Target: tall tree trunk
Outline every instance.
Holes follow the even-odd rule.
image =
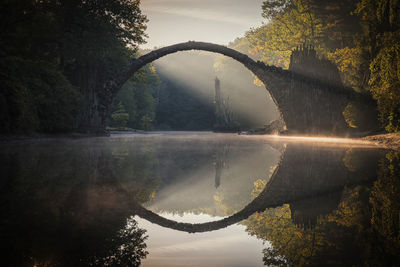
[[[87,63],[85,70],[81,76],[80,86],[83,96],[83,111],[80,118],[78,130],[81,132],[87,133],[102,134],[106,133],[106,125],[113,96],[112,95],[111,83],[103,81],[105,80],[104,74],[99,64]]]

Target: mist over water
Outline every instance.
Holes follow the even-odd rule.
[[[399,245],[389,229],[398,229],[398,221],[389,219],[399,211],[398,156],[396,152],[377,148],[365,143],[352,142],[348,139],[315,139],[311,142],[295,138],[278,138],[271,136],[244,136],[233,134],[166,132],[157,132],[150,134],[115,134],[110,137],[75,139],[45,139],[1,144],[0,157],[1,189],[0,204],[2,246],[1,250],[4,266],[23,266],[48,262],[62,266],[83,266],[118,261],[129,264],[135,261],[143,262],[143,266],[202,266],[206,265],[219,266],[233,265],[262,266],[265,260],[283,259],[287,262],[294,262],[308,257],[298,251],[313,252],[310,262],[317,265],[326,261],[326,250],[333,257],[328,260],[339,262],[345,260],[355,265],[366,262],[393,263],[400,262],[396,250]],[[370,253],[370,246],[381,248],[379,253]],[[312,236],[319,239],[318,245],[313,245]],[[358,254],[347,254],[356,249]]]

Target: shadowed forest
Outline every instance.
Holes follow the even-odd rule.
[[[101,1],[59,1],[1,0],[0,80],[2,88],[0,92],[0,133],[9,135],[15,134],[93,132],[89,125],[96,112],[103,111],[107,114],[105,125],[112,129],[165,130],[212,130],[218,120],[215,105],[215,78],[220,81],[221,97],[225,112],[236,128],[253,129],[264,126],[279,118],[277,108],[258,79],[238,63],[223,56],[205,52],[185,52],[163,58],[143,68],[126,82],[114,98],[109,92],[109,86],[126,71],[133,59],[150,51],[139,49],[139,45],[145,43],[147,17],[140,12],[140,1],[123,1],[119,0]],[[350,127],[364,131],[375,131],[398,132],[400,125],[400,17],[400,4],[396,1],[378,0],[343,1],[283,0],[268,0],[259,9],[266,21],[260,27],[249,29],[244,36],[232,41],[228,46],[266,64],[289,69],[291,52],[305,45],[313,47],[320,58],[327,59],[336,66],[344,86],[371,99],[376,107],[368,111],[359,107],[357,102],[350,102],[342,112],[346,122]]]

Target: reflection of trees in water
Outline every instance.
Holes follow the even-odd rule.
[[[219,188],[221,181],[221,176],[224,168],[229,168],[227,160],[230,150],[230,145],[228,144],[217,144],[216,149],[214,153],[214,163],[213,163],[215,167],[215,188]]]
[[[360,153],[369,153],[366,162],[367,166],[363,167],[361,172],[355,170],[349,171],[344,164],[342,158],[345,153],[345,148],[330,148],[318,146],[302,145],[289,144],[283,155],[278,167],[274,168],[271,180],[264,186],[266,182],[262,180],[256,181],[256,184],[260,183],[257,192],[253,192],[257,197],[241,210],[230,216],[218,221],[210,222],[201,224],[179,223],[175,221],[166,219],[151,211],[147,210],[142,207],[137,207],[137,214],[148,221],[176,230],[190,232],[203,232],[217,230],[223,228],[247,218],[255,212],[259,212],[263,211],[267,208],[279,206],[285,203],[291,203],[293,211],[297,213],[292,219],[312,229],[318,218],[318,217],[328,213],[337,206],[341,191],[347,185],[362,183],[368,183],[376,177],[374,173],[377,159],[380,155],[375,151],[370,152],[363,150],[359,150]],[[311,209],[307,206],[307,202],[318,208]],[[365,169],[370,170],[370,175],[365,175]]]
[[[311,198],[303,200],[296,201],[290,204],[290,212],[292,221],[296,226],[307,229],[312,228],[316,225],[318,220],[322,217],[328,214],[337,208],[339,201],[340,203],[341,193],[342,192],[339,191],[335,192],[331,192],[324,195]]]
[[[88,265],[123,265],[130,261],[135,264],[146,255],[144,230],[138,228],[130,216],[135,213],[163,226],[183,231],[200,232],[216,230],[238,222],[258,211],[245,222],[250,233],[271,242],[274,247],[264,250],[265,262],[280,264],[317,265],[329,262],[333,264],[362,265],[366,263],[399,262],[395,252],[399,250],[399,161],[397,153],[389,153],[379,167],[379,179],[374,182],[377,153],[354,149],[347,152],[343,149],[289,144],[273,177],[268,183],[259,181],[258,192],[265,192],[236,214],[221,221],[202,224],[181,224],[161,218],[138,205],[149,200],[159,184],[159,174],[153,170],[161,157],[154,151],[152,145],[140,144],[138,148],[148,152],[141,157],[122,142],[109,147],[104,145],[86,146],[78,142],[75,147],[56,146],[43,149],[39,146],[28,146],[19,151],[3,151],[0,174],[11,179],[2,179],[0,201],[0,217],[7,220],[0,220],[0,237],[6,242],[2,242],[3,262],[19,265],[32,265],[36,263],[60,264],[65,266]],[[188,159],[183,167],[196,163],[200,157],[210,166],[209,147],[197,158]],[[187,147],[188,153],[182,153],[179,157],[186,157],[194,147]],[[230,153],[222,153],[219,158],[223,159]]]
[[[112,176],[124,189],[127,192],[138,202],[143,203],[150,201],[154,198],[155,192],[158,188],[160,186],[161,180],[160,174],[157,172],[156,167],[158,163],[158,159],[153,144],[146,142],[142,142],[133,146],[128,142],[116,142],[111,146],[112,156],[108,158],[112,163],[110,169],[112,172]]]
[[[138,228],[137,222],[131,217],[127,219],[125,228],[119,230],[115,236],[111,240],[107,240],[110,244],[107,246],[105,251],[94,250],[95,256],[89,260],[88,265],[107,266],[139,266],[141,262],[141,259],[144,259],[148,253],[145,249],[147,247],[144,241],[148,236],[144,236],[146,231],[142,229]]]
[[[107,147],[100,145],[88,146],[78,142],[71,146],[49,145],[26,145],[20,150],[14,147],[7,151],[2,150],[0,172],[6,181],[0,189],[0,229],[2,266],[87,266],[92,265],[105,266],[137,266],[146,255],[145,230],[138,228],[136,221],[129,217],[131,213],[120,192],[122,184],[115,177],[115,164],[124,165],[111,154]],[[136,178],[136,187],[137,201],[147,200],[146,194],[155,190],[142,186],[140,191],[140,185],[155,184],[146,182],[150,175]],[[128,154],[124,160],[133,162]],[[123,179],[122,171],[128,170],[118,169]],[[133,188],[128,184],[127,188]]]
[[[150,209],[159,213],[165,212],[175,214],[191,213],[195,214],[204,213],[214,216],[228,216],[240,210],[253,199],[249,195],[252,189],[252,182],[257,178],[263,178],[268,176],[264,170],[272,162],[277,161],[278,153],[268,145],[260,142],[260,146],[252,140],[241,139],[223,138],[214,135],[212,139],[197,139],[190,142],[184,140],[175,140],[165,147],[161,147],[157,153],[158,163],[156,168],[162,179],[162,183],[153,202],[149,203]]]
[[[399,152],[389,152],[384,159],[381,160],[379,170],[379,178],[373,185],[371,189],[369,200],[371,207],[371,222],[373,230],[376,231],[383,244],[382,249],[394,255],[398,255],[400,248],[400,165]],[[396,259],[399,260],[399,255]]]
[[[270,242],[271,246],[264,249],[263,256],[264,263],[268,265],[284,266],[289,265],[301,266],[305,265],[320,266],[330,265],[351,266],[394,266],[400,263],[400,232],[399,228],[400,194],[400,164],[398,153],[388,152],[380,162],[377,181],[368,179],[359,185],[349,182],[340,193],[339,200],[337,194],[314,197],[257,213],[244,222],[249,233]],[[371,164],[371,158],[366,160],[365,154],[354,153],[354,149],[351,153],[353,158],[349,158],[349,151],[345,154],[344,163],[350,170],[350,175],[364,176],[366,173],[365,164]],[[363,156],[366,161],[361,164],[360,160]],[[358,164],[350,164],[351,160]]]

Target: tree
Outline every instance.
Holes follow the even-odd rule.
[[[250,30],[246,35],[251,45],[252,49],[261,52],[262,60],[269,64],[274,64],[283,67],[288,68],[289,64],[289,57],[292,50],[298,46],[306,43],[314,46],[319,52],[325,50],[325,46],[322,39],[325,26],[320,18],[316,14],[310,1],[304,0],[294,0],[290,1],[276,0],[272,0],[263,2],[262,11],[263,17],[269,20],[268,23],[258,28]]]
[[[355,13],[361,17],[361,23],[363,27],[362,40],[368,52],[368,62],[369,69],[367,69],[369,91],[377,102],[380,113],[380,118],[383,125],[388,132],[395,132],[400,130],[400,100],[399,96],[400,88],[400,67],[398,63],[400,62],[400,48],[399,44],[400,38],[400,3],[397,1],[378,0],[380,1],[362,0],[358,4]]]
[[[129,116],[126,126],[131,128],[149,130],[153,127],[153,123],[155,119],[157,95],[159,90],[160,84],[161,83],[155,67],[152,65],[148,65],[138,73],[121,88],[114,101],[111,109],[115,112],[119,109],[119,105],[121,102]]]
[[[138,44],[144,42],[144,34],[146,18],[139,10],[139,0],[90,0],[86,1],[80,0],[46,0],[42,1],[24,0],[0,0],[0,25],[1,29],[0,54],[0,81],[3,87],[0,93],[1,113],[0,118],[1,122],[0,131],[6,133],[35,131],[44,132],[58,132],[102,126],[105,122],[103,114],[109,113],[109,104],[113,96],[110,92],[110,86],[128,66]]]

